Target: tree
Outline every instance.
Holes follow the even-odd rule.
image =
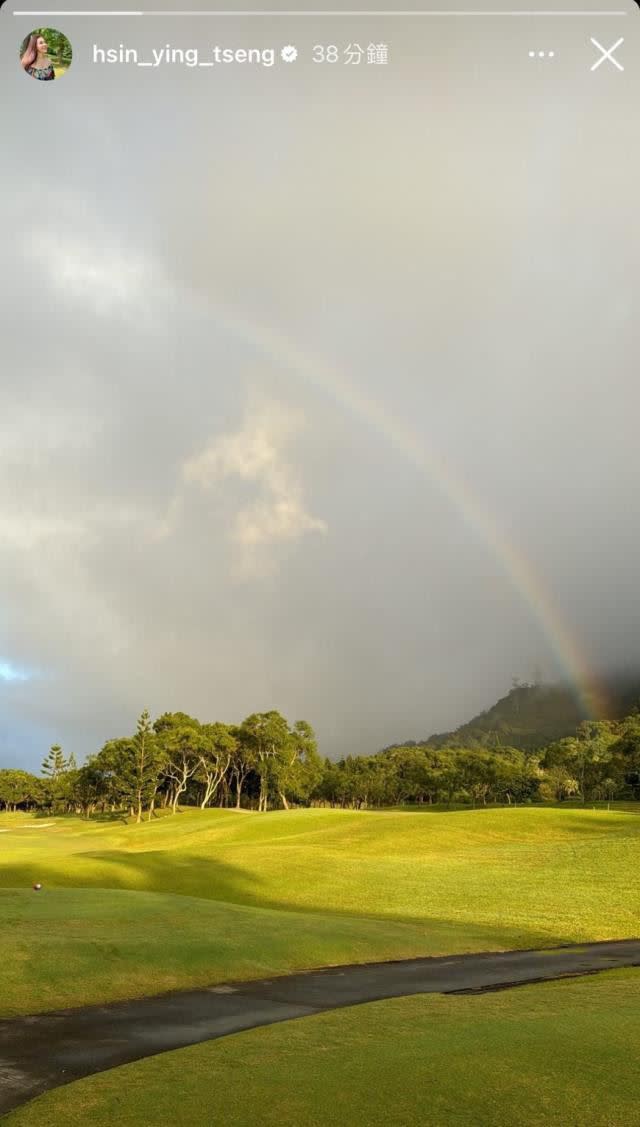
[[[204,789],[201,804],[201,810],[209,805],[228,773],[237,742],[230,726],[217,722],[212,724],[202,726],[201,732],[203,739],[198,755],[198,765],[195,774],[196,779],[204,784]]]
[[[172,814],[176,813],[181,795],[186,791],[190,780],[196,773],[200,765],[200,754],[206,751],[206,739],[202,731],[202,725],[195,719],[182,712],[164,714],[155,722],[154,730],[164,757],[164,774],[170,781]]]
[[[66,760],[60,745],[53,744],[42,764],[42,772],[46,781],[43,787],[43,795],[48,807],[62,811],[73,810],[74,806],[72,793],[74,776],[75,759]]]
[[[51,747],[46,757],[42,763],[42,774],[55,782],[67,769],[67,763],[60,745],[54,743]]]
[[[240,809],[242,792],[246,781],[251,772],[256,770],[257,764],[257,758],[252,734],[241,726],[232,729],[235,747],[232,752],[229,771],[236,790],[236,809]]]
[[[580,724],[575,736],[567,737],[548,745],[540,762],[545,770],[563,767],[577,783],[577,790],[584,803],[597,792],[604,778],[611,774],[610,768],[616,740],[616,728],[610,722],[598,721],[587,721]]]
[[[260,783],[259,804],[258,808],[261,813],[268,810],[270,794],[273,790],[278,773],[274,768],[275,758],[284,756],[289,746],[290,734],[286,720],[276,711],[253,714],[245,719],[240,727],[241,739],[250,747],[255,759],[255,764]]]
[[[150,713],[145,709],[138,719],[136,733],[132,741],[133,762],[132,769],[132,795],[136,813],[137,824],[142,821],[143,808],[147,806],[149,810],[149,819],[151,819],[154,799],[159,785],[160,770],[163,763],[163,750],[159,745],[151,724]]]
[[[99,753],[90,759],[81,772],[92,769],[91,780],[83,773],[83,783],[95,787],[95,793],[100,795],[102,802],[113,811],[127,805],[134,814],[135,775],[134,764],[135,757],[132,738],[127,737],[108,740]]]
[[[15,811],[20,807],[26,807],[42,800],[42,781],[29,773],[19,769],[5,769],[0,771],[0,804],[6,811]]]
[[[560,802],[579,793],[580,789],[579,781],[573,777],[565,765],[556,766],[543,768],[540,784],[540,792],[543,798]]]
[[[133,736],[107,741],[98,755],[91,758],[77,773],[76,785],[79,804],[84,811],[95,809],[99,802],[114,809],[126,806],[137,823],[141,823],[144,810],[148,810],[151,819],[155,797],[159,785],[163,763],[163,752],[156,739],[151,723],[149,712],[145,709],[140,716]]]
[[[611,750],[611,769],[610,773],[619,778],[620,788],[627,787],[636,800],[640,794],[640,715],[637,711],[624,718],[616,727],[616,738]]]
[[[502,802],[506,799],[509,805],[517,801],[531,800],[538,792],[540,776],[537,757],[527,757],[523,752],[515,748],[505,748],[501,754],[495,758],[495,770],[494,797]]]
[[[109,788],[107,776],[100,764],[98,756],[94,756],[79,768],[77,772],[74,795],[80,809],[86,817],[90,816],[101,806],[103,810],[109,802]]]
[[[305,721],[296,721],[289,733],[287,740],[273,757],[272,774],[284,809],[289,809],[288,796],[299,801],[306,801],[321,777],[322,767],[317,751],[317,741],[311,725]]]

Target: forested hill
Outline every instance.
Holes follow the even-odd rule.
[[[587,716],[584,708],[574,692],[566,686],[532,685],[517,685],[503,698],[486,711],[481,713],[453,732],[431,735],[427,742],[433,746],[497,747],[510,746],[526,750],[535,750],[572,733]]]
[[[572,689],[564,685],[518,684],[493,706],[451,732],[433,734],[425,738],[394,746],[412,746],[416,744],[427,744],[433,747],[453,746],[470,748],[479,747],[514,747],[527,751],[537,750],[556,740],[574,733],[578,725],[589,717],[584,707]],[[640,701],[640,680],[626,677],[611,681],[608,693],[611,705],[611,720],[631,712]]]

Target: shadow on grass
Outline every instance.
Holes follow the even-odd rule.
[[[597,937],[586,934],[581,936],[553,928],[550,933],[548,922],[542,919],[524,926],[465,918],[427,917],[400,912],[389,915],[330,906],[300,905],[275,896],[260,877],[215,858],[189,855],[182,857],[174,851],[147,851],[139,855],[104,851],[77,855],[67,860],[79,862],[71,866],[47,862],[38,873],[32,864],[16,863],[0,867],[1,890],[30,889],[35,880],[42,880],[49,897],[56,890],[115,890],[163,894],[200,899],[212,903],[275,913],[297,918],[303,928],[314,928],[314,918],[323,932],[333,919],[338,934],[353,928],[354,939],[394,938],[396,931],[399,944],[398,957],[406,957],[407,949],[402,933],[416,955],[440,954],[553,946]],[[296,943],[297,926],[293,929],[291,942]],[[259,913],[256,918],[256,927],[260,928]]]
[[[530,918],[523,924],[507,919],[503,922],[496,917],[494,897],[486,906],[479,897],[475,904],[476,916],[458,899],[461,914],[451,918],[443,914],[427,917],[409,902],[401,903],[393,914],[381,913],[379,903],[368,912],[365,907],[323,906],[321,888],[308,890],[316,903],[304,904],[295,903],[295,890],[301,888],[302,876],[296,872],[296,856],[291,853],[291,899],[287,884],[289,869],[278,886],[258,869],[252,872],[221,859],[215,850],[204,856],[174,848],[148,850],[140,838],[140,850],[136,850],[136,836],[131,834],[131,848],[83,851],[62,855],[44,849],[37,861],[12,859],[0,864],[0,886],[29,890],[35,881],[42,881],[48,893],[56,888],[141,891],[193,898],[304,917],[341,920],[340,927],[352,920],[354,928],[370,924],[372,933],[382,928],[405,927],[414,935],[425,935],[424,954],[543,946],[615,936],[582,932],[579,920],[573,929],[565,920],[552,920],[549,905],[530,903]],[[572,855],[574,835],[588,842],[589,838],[629,836],[629,819],[606,819],[575,809],[563,824],[564,846],[561,835],[557,844]],[[432,908],[453,911],[455,906],[441,896]],[[468,865],[474,866],[473,850],[469,851]],[[592,847],[594,857],[601,846],[599,842]],[[478,880],[483,880],[483,869],[478,870]],[[573,864],[572,856],[568,856],[566,864]]]
[[[266,907],[258,891],[259,879],[238,867],[211,857],[183,856],[168,850],[145,851],[138,854],[114,850],[110,851],[85,851],[67,856],[60,860],[44,855],[40,864],[32,861],[0,864],[0,887],[30,888],[36,880],[50,887],[73,888],[104,888],[162,893]]]

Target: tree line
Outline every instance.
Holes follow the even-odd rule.
[[[512,747],[472,747],[419,745],[390,747],[372,756],[347,757],[336,763],[325,762],[323,774],[312,797],[335,806],[362,808],[411,804],[472,805],[559,802],[574,799],[584,802],[618,799],[640,801],[640,712],[635,713],[618,721],[583,721],[573,735],[561,738],[534,752]]]
[[[309,801],[323,769],[312,726],[303,720],[290,725],[278,711],[251,714],[239,725],[204,723],[184,713],[165,713],[153,722],[146,709],[138,719],[136,731],[130,736],[108,740],[97,754],[91,755],[81,767],[65,757],[61,747],[54,744],[43,763],[41,778],[20,770],[0,770],[0,806],[8,810],[27,809],[85,814],[126,811],[138,822],[152,817],[157,807],[168,807],[175,814],[180,804],[204,807],[213,805],[254,807],[263,812],[276,805],[286,808]]]
[[[55,744],[44,760],[40,777],[15,769],[0,770],[0,808],[91,814],[123,812],[140,822],[162,806],[175,813],[180,806],[223,806],[264,811],[296,805],[323,805],[359,809],[401,805],[514,804],[554,801],[640,800],[640,711],[617,721],[583,721],[573,735],[555,741],[535,753],[513,747],[477,748],[421,745],[392,747],[371,756],[347,756],[336,762],[320,758],[312,726],[303,720],[291,724],[277,711],[251,714],[241,724],[203,723],[184,713],[165,713],[152,722],[148,711],[142,712],[133,735],[110,740],[80,767]]]

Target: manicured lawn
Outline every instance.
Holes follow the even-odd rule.
[[[0,957],[3,969],[0,1014],[26,1012],[332,963],[634,936],[640,934],[640,816],[620,810],[516,809],[425,813],[306,810],[258,815],[215,810],[189,811],[139,826],[56,818],[51,826],[22,815],[0,816],[0,871]],[[45,886],[41,894],[30,891],[36,879]]]
[[[48,1127],[52,1124],[133,1127],[160,1121],[179,1127],[248,1127],[257,1123],[264,1127],[423,1127],[624,1127],[637,1126],[640,1083],[640,972],[632,970],[472,997],[421,996],[374,1003],[256,1030],[155,1057],[86,1079],[48,1094],[5,1118],[6,1127]]]
[[[423,927],[390,921],[362,920],[355,917],[276,911],[166,894],[112,890],[57,890],[40,892],[0,890],[0,1016],[5,1017],[157,993],[238,978],[265,976],[335,963],[408,957],[426,945]]]

